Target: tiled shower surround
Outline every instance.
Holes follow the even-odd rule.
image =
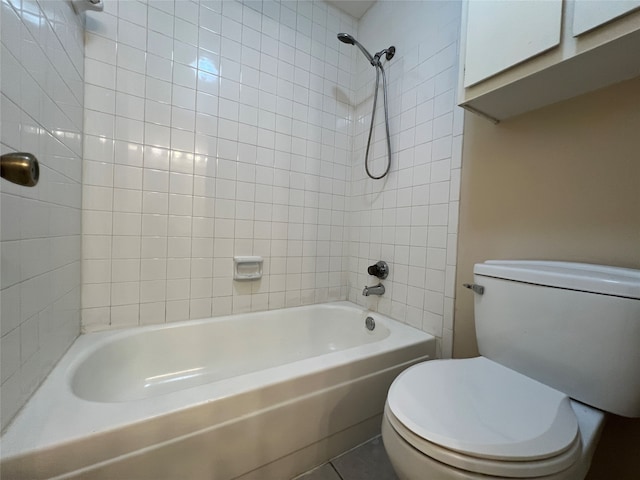
[[[345,299],[363,304],[438,336],[441,355],[450,356],[463,114],[454,106],[460,2],[379,1],[358,21],[321,1],[271,1],[105,0],[105,12],[87,14],[84,34],[83,21],[67,1],[2,0],[2,151],[29,150],[41,160],[41,183],[31,190],[1,181],[2,429],[25,402],[81,330],[90,331]],[[373,53],[394,44],[398,53],[386,66],[389,82],[393,164],[388,178],[376,181],[365,178],[363,164],[375,73],[357,48],[338,42],[337,32],[351,33]],[[260,282],[233,282],[233,255],[264,256],[264,276]],[[366,274],[366,267],[382,258],[391,265],[384,297],[362,297],[362,288],[378,281]],[[379,174],[385,157],[381,95],[372,150],[372,170]]]
[[[83,327],[88,330],[172,321],[344,299],[346,295],[345,216],[349,185],[352,51],[337,43],[335,32],[355,30],[355,20],[323,2],[149,1],[105,2],[105,12],[90,15],[87,21],[86,62],[85,156],[83,186]],[[264,257],[264,277],[257,282],[233,282],[233,255],[259,255]]]
[[[354,79],[354,143],[347,220],[349,227],[349,300],[381,312],[437,336],[441,356],[451,356],[459,194],[463,122],[463,110],[455,105],[458,74],[458,49],[461,3],[448,1],[382,1],[375,4],[358,23],[358,40],[375,53],[394,44],[398,52],[386,67],[389,87],[389,108],[392,155],[392,173],[383,180],[371,180],[366,175],[364,167],[365,150],[371,119],[372,94],[375,84],[375,70],[358,51]],[[380,91],[371,151],[371,170],[375,176],[384,171],[387,154],[384,131],[384,113]],[[377,279],[367,275],[367,266],[382,258],[390,263],[390,275],[384,282],[387,291],[383,297],[364,297],[361,293],[364,285],[374,285]]]
[[[85,149],[83,183],[83,329],[88,330],[156,323],[345,299],[369,306],[445,339],[443,353],[448,356],[451,342],[462,115],[454,106],[460,8],[459,2],[378,2],[359,22],[324,2],[181,1],[106,2],[105,12],[88,14],[86,40]],[[370,116],[375,72],[357,49],[337,41],[337,32],[350,32],[374,52],[393,44],[398,52],[387,66],[393,154],[392,172],[385,180],[365,180],[363,157]],[[257,282],[236,282],[233,277],[233,255],[260,255],[265,258],[263,279]],[[374,281],[365,274],[367,264],[385,258],[392,267],[385,296],[364,298],[361,289]],[[380,96],[372,154],[372,170],[380,171],[384,149],[382,100]]]
[[[83,326],[86,331],[349,299],[435,334],[441,340],[443,355],[450,355],[462,121],[462,114],[454,107],[460,13],[459,2],[378,2],[359,22],[322,1],[147,1],[106,2],[105,11],[87,16],[85,73],[86,77],[83,194]],[[394,44],[397,56],[387,64],[393,155],[392,173],[384,180],[365,179],[363,162],[375,74],[358,49],[337,41],[337,32],[351,33],[373,52]],[[263,255],[265,276],[259,282],[237,282],[232,279],[233,255]],[[391,270],[385,297],[362,297],[362,288],[376,280],[366,276],[366,266],[382,258],[389,262]],[[385,150],[380,95],[372,155],[372,170],[379,173]]]
[[[80,332],[81,168],[82,164],[83,85],[83,24],[68,2],[12,0],[2,0],[1,7],[0,97],[1,125],[0,152],[25,151],[34,154],[40,162],[40,180],[37,186],[28,188],[0,180],[1,227],[0,231],[1,277],[1,359],[0,414],[2,430],[26,401]]]

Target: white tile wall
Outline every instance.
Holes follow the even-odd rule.
[[[2,322],[2,425],[3,429],[79,332],[80,242],[82,246],[82,319],[85,330],[153,323],[348,298],[437,335],[444,356],[450,356],[462,136],[462,112],[454,107],[459,9],[458,2],[378,2],[359,23],[322,2],[150,1],[109,1],[104,12],[88,15],[83,53],[82,24],[67,2],[2,0],[2,152],[27,149],[40,157],[42,172],[40,185],[32,190],[1,183]],[[399,51],[388,67],[394,164],[385,182],[365,179],[363,161],[374,74],[357,50],[336,41],[336,32],[353,32],[373,52],[394,43]],[[258,254],[265,257],[265,278],[256,284],[233,283],[232,255]],[[366,266],[382,257],[392,265],[385,297],[361,297],[361,287],[374,281],[365,274]],[[381,168],[385,153],[381,110],[378,114],[372,163],[374,171]],[[79,237],[82,189],[82,243]]]
[[[82,164],[83,80],[83,27],[81,18],[75,15],[69,2],[14,0],[2,0],[0,17],[1,45],[0,150],[3,154],[12,151],[26,151],[35,154],[40,163],[40,182],[35,188],[20,187],[0,179],[1,327],[1,409],[0,414],[2,430],[38,386],[80,331],[81,168]]]
[[[392,172],[383,180],[369,180],[364,169],[364,157],[370,121],[376,72],[357,49],[345,45],[340,51],[352,50],[356,63],[353,79],[354,85],[355,124],[348,219],[349,229],[349,299],[437,336],[440,355],[451,356],[453,324],[453,310],[463,118],[463,111],[455,105],[460,14],[460,2],[378,1],[358,23],[357,39],[373,53],[393,45],[397,48],[395,57],[385,65],[389,84],[389,106],[392,152]],[[371,154],[371,169],[376,176],[384,171],[386,159],[382,94],[380,89]],[[361,293],[364,285],[374,285],[379,279],[367,275],[367,267],[382,258],[390,264],[390,275],[384,282],[388,293],[381,297],[364,297]]]
[[[83,198],[83,261],[82,316],[84,330],[154,323],[343,299],[348,295],[344,245],[351,146],[351,54],[334,38],[338,31],[355,31],[355,20],[322,2],[297,1],[129,1],[106,1],[104,12],[88,15],[86,36]],[[233,255],[262,255],[265,259],[263,280],[243,284],[232,280]]]
[[[321,2],[203,2],[182,0],[150,2],[108,2],[106,12],[89,15],[86,39],[86,85],[83,229],[83,325],[86,330],[154,323],[348,298],[436,335],[444,357],[450,355],[453,323],[453,303],[462,136],[462,111],[455,106],[460,2],[379,2],[358,22]],[[383,182],[365,179],[363,159],[375,75],[358,50],[337,41],[335,34],[341,31],[352,33],[373,52],[394,44],[398,54],[387,66],[393,154],[392,172]],[[232,281],[232,256],[251,254],[265,256],[265,277],[257,284]],[[362,287],[375,281],[366,275],[366,267],[381,258],[392,266],[385,297],[362,297]],[[377,111],[371,169],[381,171],[386,154],[381,109]]]

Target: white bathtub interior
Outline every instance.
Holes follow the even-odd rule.
[[[297,308],[283,314],[281,310],[276,313],[263,312],[264,320],[257,323],[251,316],[241,316],[230,322],[228,317],[212,320],[205,320],[167,329],[150,329],[143,334],[132,335],[128,331],[117,334],[104,333],[95,335],[101,340],[98,347],[89,354],[79,359],[70,378],[71,389],[78,397],[97,402],[120,402],[152,397],[249,373],[381,340],[389,335],[389,329],[383,324],[373,331],[362,328],[354,329],[349,320],[350,310],[337,308],[323,309],[318,308],[305,310],[305,321],[300,321]],[[277,331],[269,322],[270,317],[278,316]]]
[[[49,478],[51,471],[62,478],[115,478],[119,475],[134,475],[138,478],[168,478],[180,471],[189,471],[189,478],[234,478],[271,468],[273,463],[286,464],[289,473],[300,473],[338,453],[332,439],[339,439],[340,448],[348,448],[377,433],[388,385],[403,368],[435,356],[435,338],[425,333],[347,302],[333,303],[94,334],[80,336],[3,436],[2,462],[4,472],[27,473],[32,478]],[[365,317],[373,316],[377,326],[372,332],[365,328]],[[185,454],[186,444],[193,444]]]

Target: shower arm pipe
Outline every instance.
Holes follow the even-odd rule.
[[[388,115],[387,86],[386,81],[386,75],[383,66],[379,59],[382,53],[387,53],[386,49],[376,54],[377,63],[372,63],[376,68],[376,83],[374,97],[371,120],[364,162],[367,175],[372,179],[376,180],[384,178],[390,170],[391,164],[391,157],[390,134]],[[377,103],[379,84],[379,78],[381,72],[383,80],[383,100],[385,116],[386,137],[387,149],[387,166],[384,172],[378,176],[373,175],[369,170],[368,161],[371,141],[375,119],[375,114]]]

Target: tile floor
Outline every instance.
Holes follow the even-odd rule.
[[[371,440],[333,459],[329,462],[296,478],[295,480],[398,480],[385,451],[381,437],[377,436]]]

